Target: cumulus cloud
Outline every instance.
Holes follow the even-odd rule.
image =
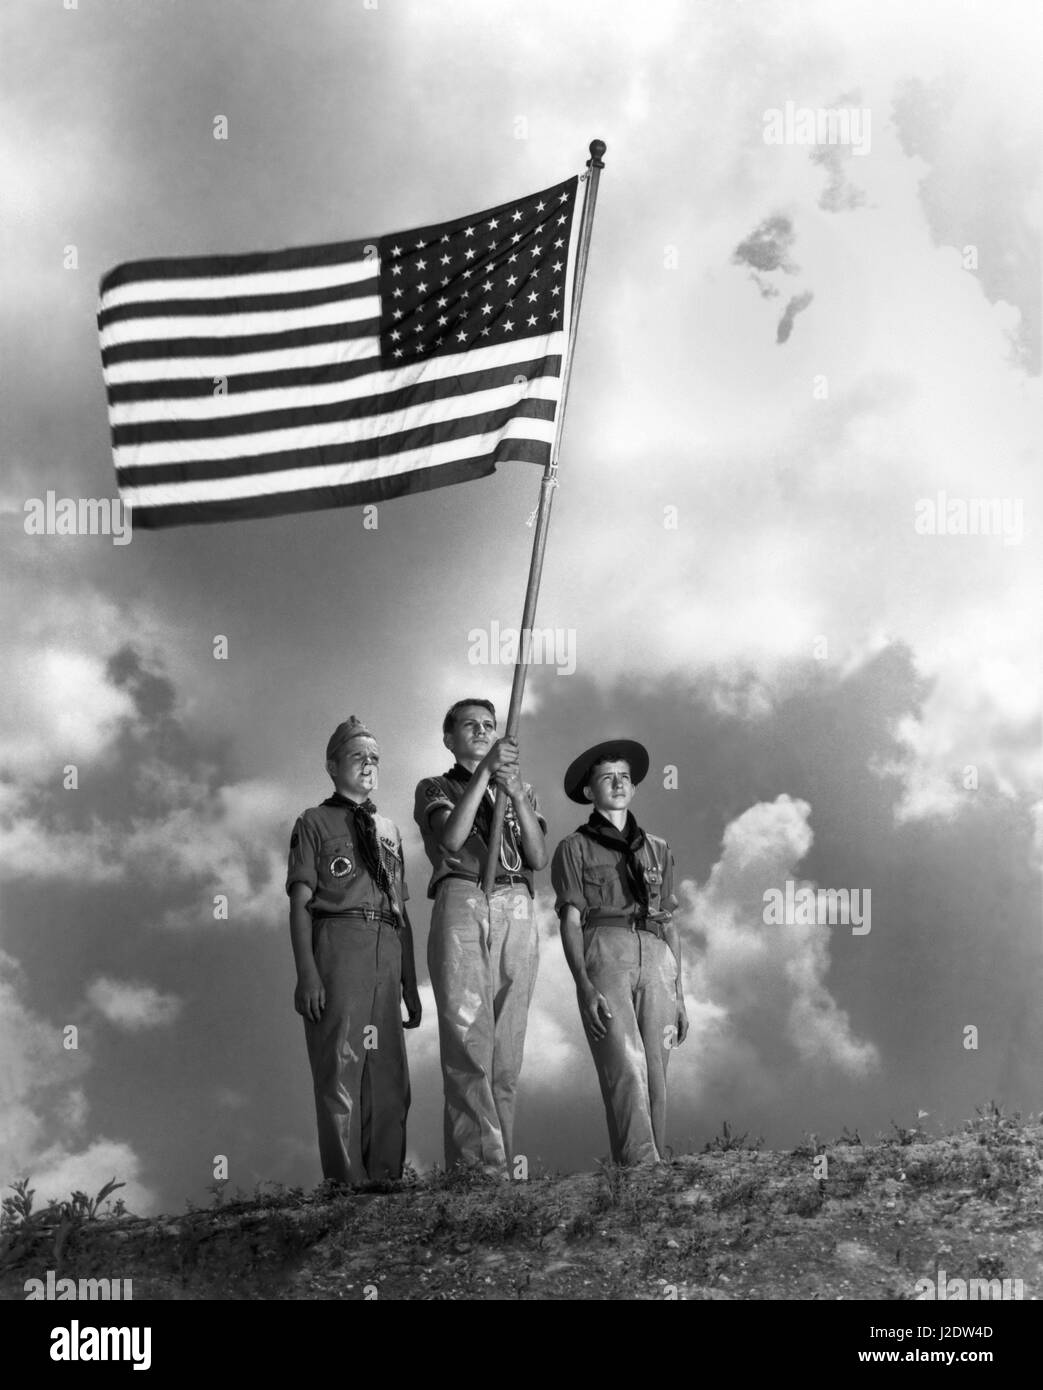
[[[87,1139],[88,1103],[82,1082],[91,1064],[82,1029],[75,1048],[63,1047],[63,1027],[36,1014],[22,1000],[26,984],[16,960],[0,951],[0,1051],[5,1059],[0,1075],[0,1183],[7,1184],[29,1175],[38,1207],[50,1198],[65,1199],[77,1188],[93,1196],[113,1176],[129,1184],[122,1194],[129,1208],[142,1214],[154,1209],[155,1195],[141,1180],[141,1161],[130,1144],[100,1136]]]
[[[748,155],[749,192],[710,224],[675,209],[689,263],[708,269],[683,281],[621,289],[625,311],[603,322],[615,345],[626,400],[600,402],[596,478],[571,474],[556,503],[563,527],[589,527],[600,541],[580,565],[561,561],[556,620],[577,624],[582,669],[609,683],[636,669],[697,673],[740,713],[732,691],[753,690],[752,718],[771,706],[824,637],[829,645],[824,666],[840,672],[892,642],[907,645],[933,693],[903,737],[901,816],[949,815],[959,803],[945,790],[971,761],[1012,801],[1031,794],[1038,772],[1038,755],[1025,739],[1022,700],[1038,699],[1039,593],[1043,584],[1043,554],[1028,534],[1043,502],[1037,455],[1042,383],[1024,373],[1010,351],[1023,317],[1012,301],[992,300],[956,245],[939,243],[923,204],[924,158],[906,154],[885,122],[878,122],[872,157],[858,162],[866,200],[838,216],[819,207],[823,168],[800,153],[761,147]],[[1006,546],[994,537],[919,536],[913,528],[917,500],[942,490],[952,496],[1021,498],[1028,523],[1023,544]],[[778,309],[722,270],[732,258],[769,282],[789,279],[799,230],[799,271],[815,288],[815,308],[788,341],[785,366],[771,356]],[[671,361],[689,365],[664,382],[662,362],[644,364],[626,326],[640,296],[649,297]],[[662,405],[664,388],[694,402],[683,429]],[[630,552],[641,555],[622,585],[614,584],[610,566]],[[748,120],[771,102],[753,86]],[[634,459],[654,459],[634,488]],[[887,81],[872,96],[882,110],[893,88]],[[763,215],[765,198],[786,211]],[[666,503],[677,511],[671,526],[664,525]],[[612,586],[611,609],[598,599]]]
[[[0,593],[0,612],[7,635],[6,649],[11,679],[0,712],[0,772],[5,780],[28,786],[54,785],[64,764],[104,765],[115,755],[120,727],[135,718],[135,695],[126,682],[116,680],[109,659],[126,644],[128,631],[143,645],[177,653],[182,645],[175,629],[134,596],[118,601],[87,580],[80,555],[56,545],[54,537],[32,538],[18,535],[5,559],[5,581]],[[28,467],[21,469],[21,482],[27,493],[33,490]]]
[[[102,975],[91,982],[86,991],[87,1001],[113,1025],[132,1032],[163,1026],[173,1022],[181,1012],[183,1002],[175,995],[162,993],[150,985],[116,980]]]
[[[78,1079],[87,1065],[83,1054],[63,1050],[61,1030],[30,1011],[22,1001],[25,982],[17,962],[5,952],[0,952],[0,1037],[5,1066],[0,1070],[0,1169],[5,1175],[20,1168],[43,1140],[57,1091],[65,1084]]]
[[[787,1043],[797,1059],[823,1069],[833,1069],[853,1079],[864,1078],[880,1064],[877,1046],[854,1035],[849,1017],[832,996],[826,982],[830,961],[830,933],[844,928],[819,924],[764,924],[765,890],[783,890],[788,879],[798,888],[809,885],[795,877],[795,869],[812,845],[809,803],[782,794],[770,803],[755,804],[730,823],[724,832],[722,853],[703,888],[687,882],[688,906],[680,919],[695,962],[688,982],[700,1022],[692,1054],[678,1053],[678,1069],[688,1072],[694,1065],[700,1089],[723,1070],[737,1077],[736,1060],[755,1061],[754,1074],[768,1072],[779,1066],[780,1044]]]
[[[281,920],[287,790],[264,779],[236,779],[216,752],[186,724],[181,696],[156,651],[155,623],[142,622],[143,633],[154,632],[150,651],[125,640],[130,617],[85,591],[84,610],[99,626],[79,631],[56,611],[44,584],[41,606],[56,619],[50,643],[37,656],[31,651],[38,613],[25,634],[19,708],[7,711],[0,738],[0,759],[8,780],[0,786],[0,860],[6,880],[88,884],[140,883],[171,888],[158,917],[161,925],[189,927],[218,921]],[[62,767],[75,763],[77,788],[63,787]],[[220,894],[228,899],[227,917],[214,915],[214,897]],[[13,720],[24,717],[24,727],[16,731]]]

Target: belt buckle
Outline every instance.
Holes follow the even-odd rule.
[[[371,923],[376,919],[376,911],[371,907],[367,906],[362,909],[365,920]]]

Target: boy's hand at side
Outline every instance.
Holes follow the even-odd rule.
[[[689,1022],[684,1001],[679,998],[676,1008],[676,1019],[675,1023],[676,1031],[676,1045],[679,1046],[685,1041],[689,1031]]]
[[[299,972],[294,998],[294,1007],[305,1019],[314,1022],[319,1022],[326,1003],[325,990],[317,969]]]
[[[417,987],[415,981],[404,981],[402,987],[402,998],[408,1017],[402,1026],[407,1029],[418,1028],[422,1018],[422,1007]]]
[[[585,983],[576,985],[582,1023],[587,1032],[596,1041],[600,1041],[607,1036],[609,1023],[613,1017],[609,1008],[607,998],[592,985],[588,979]]]

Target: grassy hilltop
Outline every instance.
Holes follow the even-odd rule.
[[[0,1244],[0,1298],[22,1300],[29,1277],[133,1279],[134,1299],[740,1299],[912,1299],[917,1279],[947,1277],[1023,1280],[1025,1300],[1043,1297],[1043,1115],[1031,1123],[988,1106],[960,1132],[929,1139],[922,1131],[895,1126],[893,1135],[870,1144],[849,1133],[827,1145],[813,1135],[793,1152],[770,1152],[725,1129],[701,1154],[677,1156],[656,1170],[628,1171],[603,1166],[593,1173],[537,1176],[512,1184],[442,1174],[352,1193],[279,1189],[230,1202],[216,1189],[214,1207],[143,1220],[109,1207],[114,1189],[34,1211],[23,1184],[5,1199]]]

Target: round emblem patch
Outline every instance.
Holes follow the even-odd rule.
[[[340,877],[348,875],[352,870],[352,862],[347,858],[343,856],[337,856],[330,861],[330,871],[333,876]]]

